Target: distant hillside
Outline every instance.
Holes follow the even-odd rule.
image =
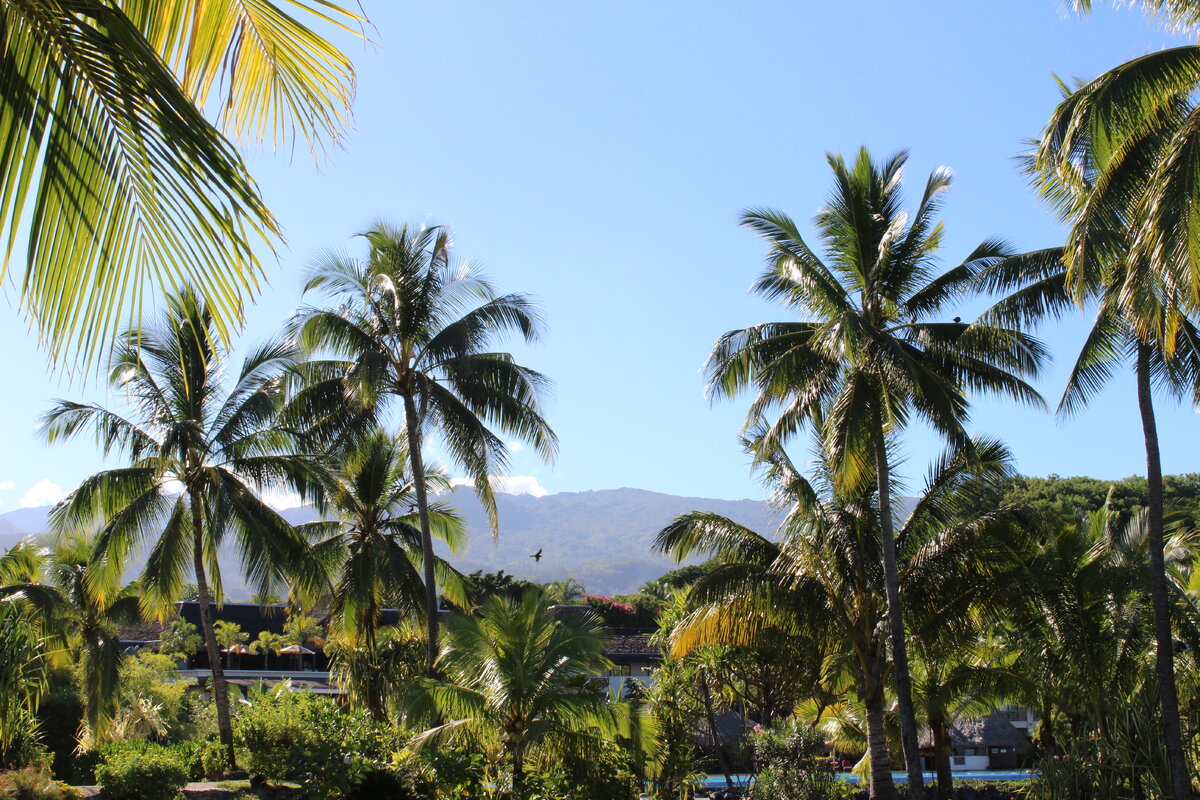
[[[497,494],[501,534],[493,541],[483,510],[469,489],[459,486],[446,497],[465,517],[470,539],[464,551],[450,558],[462,572],[502,570],[538,582],[574,577],[592,592],[610,594],[632,592],[643,583],[676,566],[671,559],[649,553],[654,535],[676,516],[694,510],[717,512],[763,533],[773,533],[778,523],[764,502],[748,500],[734,501],[680,497],[636,489],[624,489],[552,494],[539,498],[527,495]],[[23,536],[45,531],[48,507],[17,510],[0,515],[0,550],[10,546]],[[223,559],[227,597],[243,600],[250,595],[232,559]],[[284,514],[293,524],[317,518],[311,507],[285,510]],[[528,557],[539,549],[544,553],[539,564]]]

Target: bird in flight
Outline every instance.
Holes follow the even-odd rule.
[[[542,555],[544,549],[540,548],[536,553],[531,555],[530,557],[533,558],[536,562],[540,562]]]

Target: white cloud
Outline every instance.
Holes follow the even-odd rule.
[[[9,479],[5,481],[0,481],[0,490],[10,491],[15,489],[15,483]]]
[[[20,501],[21,507],[26,508],[53,505],[66,496],[67,492],[63,490],[61,486],[44,478],[32,486],[23,496]]]
[[[517,441],[513,441],[511,442],[507,442],[506,446],[510,453],[518,453],[524,450],[525,446],[523,442]]]
[[[305,502],[299,495],[289,490],[276,488],[267,490],[260,494],[262,500],[277,511],[281,511],[303,506]]]
[[[539,498],[549,494],[548,490],[540,485],[536,476],[521,476],[492,476],[490,480],[495,491],[507,494],[519,495],[524,494]],[[469,479],[463,478],[455,478],[450,481],[451,486],[470,486],[474,483]]]

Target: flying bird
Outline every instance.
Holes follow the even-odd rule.
[[[530,557],[533,558],[536,562],[540,562],[542,555],[544,549],[540,548],[536,553],[531,555]]]

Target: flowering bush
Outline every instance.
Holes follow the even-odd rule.
[[[591,607],[606,624],[613,627],[652,628],[657,625],[658,605],[655,599],[640,595],[629,597],[612,597],[601,595],[584,595],[584,602]]]

